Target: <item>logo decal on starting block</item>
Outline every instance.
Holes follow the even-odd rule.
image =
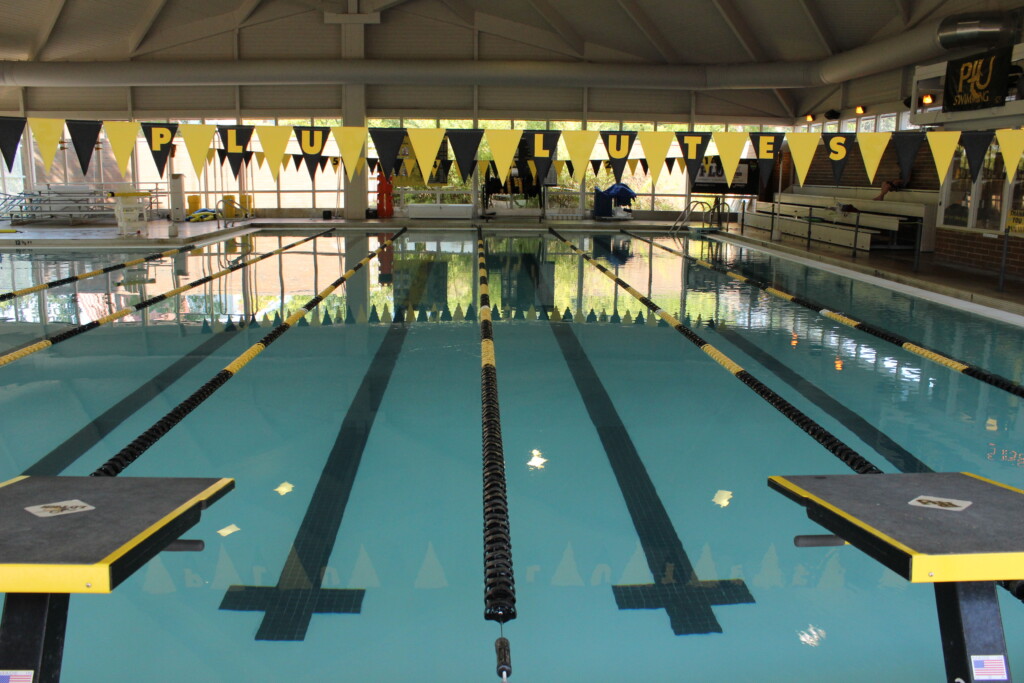
[[[94,507],[76,499],[28,507],[23,509],[38,517],[51,517],[88,511],[96,509]]]
[[[971,505],[973,501],[967,501],[933,496],[921,495],[910,501],[909,505],[960,512]]]

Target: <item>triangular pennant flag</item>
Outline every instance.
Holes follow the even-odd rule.
[[[749,139],[749,134],[744,132],[715,132],[712,136],[718,150],[718,154],[727,183],[727,187],[732,185],[736,170],[745,147]]]
[[[321,156],[317,162],[320,171],[324,171],[329,160],[328,157]]]
[[[776,154],[781,151],[785,135],[784,133],[750,133],[750,137],[758,164],[758,174],[761,188],[766,187],[774,166]]]
[[[674,171],[675,165],[678,158],[672,157],[667,157],[665,160],[665,164],[670,174]]]
[[[440,174],[443,179],[447,179],[449,177],[451,169],[454,163],[453,159],[439,159],[439,166]]]
[[[153,157],[154,162],[157,168],[159,177],[163,177],[168,159],[173,147],[173,139],[176,133],[178,124],[174,123],[141,123],[143,133]]]
[[[110,143],[112,152],[122,176],[126,175],[131,156],[135,149],[138,133],[141,127],[139,122],[113,121],[105,121],[103,125],[106,136]]]
[[[448,130],[447,137],[452,149],[455,161],[459,168],[459,172],[464,181],[468,181],[476,167],[474,162],[484,131],[475,129],[466,130]]]
[[[225,126],[225,125],[218,126],[218,131],[226,156],[231,168],[234,178],[238,178],[244,154],[254,132],[254,126],[248,125]]]
[[[972,183],[976,182],[983,166],[985,157],[994,135],[994,131],[965,131],[961,133],[960,143],[963,148],[968,164],[969,171],[972,179]]]
[[[39,118],[29,117],[28,122],[31,130],[46,174],[50,173],[53,161],[64,130],[65,119]]]
[[[867,174],[869,183],[873,183],[879,164],[892,135],[892,132],[871,132],[869,133],[858,133],[857,139]]]
[[[926,134],[935,164],[940,185],[944,182],[951,161],[959,144],[960,136],[960,131],[931,131]]]
[[[255,126],[255,131],[275,182],[278,180],[280,170],[286,154],[286,150],[293,132],[293,126],[261,126]]]
[[[517,176],[524,184],[524,188],[531,183],[532,179],[535,178],[530,167],[529,161],[524,155],[520,155],[515,160],[515,166],[517,170]]]
[[[341,158],[332,156],[329,160],[335,173],[337,173],[340,165],[341,165]],[[357,159],[357,164],[359,164],[360,159]]]
[[[3,156],[9,172],[13,171],[13,165],[26,123],[26,119],[18,117],[0,117],[0,152]]]
[[[247,150],[247,151],[243,153],[243,161],[244,165],[248,167],[251,163],[253,159],[255,152],[251,150]]]
[[[574,169],[573,162],[569,161],[564,161],[566,170],[570,177],[574,177]]]
[[[444,142],[445,128],[408,128],[407,131],[412,149],[425,182],[431,177],[435,159],[437,158],[441,143]]]
[[[612,169],[616,182],[621,182],[626,163],[637,135],[636,131],[602,131],[601,136],[609,156],[609,163]]]
[[[354,175],[362,168],[359,162],[366,144],[368,128],[364,126],[344,126],[331,128],[335,141],[339,148],[349,182],[353,181]]]
[[[299,154],[290,154],[291,158],[294,164],[295,170],[299,170],[301,168],[303,160],[303,155]]]
[[[486,160],[477,161],[478,172],[481,178],[482,179],[486,177],[490,172],[491,161]]]
[[[193,164],[197,177],[201,177],[206,164],[208,160],[207,155],[216,127],[211,124],[180,124],[177,131],[182,138]]]
[[[378,158],[371,158],[366,159],[368,166],[370,174],[376,174],[378,170],[379,162]]]
[[[577,183],[582,182],[585,175],[586,166],[590,158],[599,136],[599,131],[562,131],[562,137],[569,156],[569,160],[574,168],[573,177]]]
[[[295,126],[294,128],[301,152],[311,179],[314,179],[331,129],[327,127]]]
[[[380,167],[386,178],[394,174],[396,161],[405,136],[405,129],[399,128],[369,128],[369,135],[375,146],[378,155]]]
[[[205,163],[208,164],[213,162],[217,157],[217,152],[224,152],[220,149],[211,148],[207,150]],[[221,164],[226,158],[226,156],[221,156]]]
[[[555,168],[556,177],[560,176],[565,168],[566,162],[561,160],[556,160],[552,161]]]
[[[830,162],[835,185],[840,185],[842,176],[846,165],[849,159],[849,150],[851,143],[856,137],[854,133],[823,133],[822,137],[824,141],[826,155]]]
[[[807,174],[821,138],[821,134],[816,132],[791,132],[786,135],[787,140],[800,185],[803,185]]]
[[[645,175],[651,173],[650,168],[651,168],[646,158],[642,158],[638,160]],[[663,159],[660,165],[664,165],[664,161]],[[659,175],[660,173],[660,167],[659,169]]]
[[[405,172],[405,174],[411,176],[414,172],[416,168],[416,159],[413,157],[409,157],[402,160],[403,165]]]
[[[66,126],[82,171],[82,175],[87,175],[90,164],[102,127],[102,123],[98,121],[68,120]]]
[[[595,175],[599,175],[605,161],[598,159],[594,159],[590,161],[590,165],[594,171]]]
[[[553,163],[561,133],[557,131],[545,131],[529,130],[524,133],[524,139],[526,143],[527,156],[532,160],[535,166],[534,172],[535,184],[540,185],[547,176]]]
[[[638,164],[640,159],[627,159],[627,165],[630,171],[630,175],[635,175]]]
[[[1009,182],[1013,183],[1020,161],[1022,154],[1024,154],[1024,130],[1014,129],[1002,129],[996,131],[997,140],[1004,162],[1004,164]]]
[[[699,172],[704,155],[712,137],[710,132],[678,132],[676,134],[685,164],[691,187]],[[670,172],[674,159],[666,159]]]
[[[266,160],[266,156],[264,152],[260,151],[255,153],[255,157],[257,164],[258,168],[262,168]]]
[[[522,136],[523,130],[510,130],[488,129],[485,133],[485,137],[490,147],[497,170],[497,174],[502,184],[506,181]]]
[[[907,184],[911,179],[913,166],[925,136],[924,132],[909,131],[894,133],[892,140],[896,152],[898,165],[900,169],[900,178]]]
[[[218,148],[215,150],[211,150],[211,153],[215,151],[217,156],[219,160],[220,165],[223,166],[228,157],[227,151],[222,148]]]

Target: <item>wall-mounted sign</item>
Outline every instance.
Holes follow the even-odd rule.
[[[725,173],[720,158],[716,156],[705,156],[692,186],[692,193],[756,195],[759,189],[758,184],[758,161],[754,159],[741,159],[735,171],[732,185],[728,185]]]
[[[1011,48],[1006,47],[965,58],[947,62],[942,112],[966,111],[1001,106],[1005,104],[1009,68],[1011,64]]]

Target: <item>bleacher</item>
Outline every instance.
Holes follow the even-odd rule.
[[[933,249],[938,192],[907,190],[889,193],[884,200],[873,200],[880,190],[875,188],[833,187],[825,186],[794,186],[777,194],[774,202],[758,202],[752,210],[746,210],[742,218],[744,225],[770,231],[774,228],[782,235],[806,240],[810,231],[810,241],[867,252],[874,248],[912,248],[917,240],[917,231],[921,229],[922,251]]]

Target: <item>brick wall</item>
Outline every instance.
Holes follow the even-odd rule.
[[[970,232],[938,228],[936,238],[935,259],[939,262],[991,273],[998,273],[1001,261],[1004,237],[993,238]],[[1024,238],[1016,236],[1010,238],[1007,262],[1007,276],[1024,278]]]
[[[849,187],[880,187],[882,181],[899,178],[900,172],[894,147],[890,141],[877,169],[873,183],[869,183],[859,147],[856,143],[848,144],[848,153],[847,162],[840,184]],[[921,146],[914,163],[908,189],[923,190],[938,190],[940,186],[930,148],[926,140]],[[822,143],[815,153],[805,182],[809,185],[831,186],[835,184],[827,149]],[[787,167],[792,163],[787,147],[784,157]],[[784,176],[784,187],[788,176]]]

